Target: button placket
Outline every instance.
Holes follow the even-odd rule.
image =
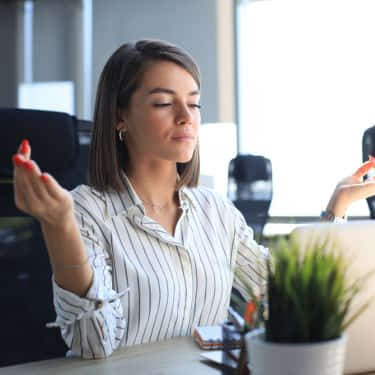
[[[144,221],[146,217],[145,212],[143,212],[142,207],[135,205],[130,207],[126,215],[131,222],[143,231],[169,244],[182,248],[186,251],[188,251],[185,247],[181,240],[177,240],[168,233],[161,225],[154,221],[154,223],[158,230],[156,230],[147,225]],[[180,197],[180,203],[181,201],[180,209],[182,209],[182,213],[176,225],[176,230],[179,225],[182,231],[181,224],[185,224],[185,219],[189,210],[189,206],[188,202]],[[184,241],[186,231],[183,234]]]

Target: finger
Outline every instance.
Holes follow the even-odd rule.
[[[23,192],[21,186],[22,186],[21,177],[24,172],[24,168],[23,167],[25,159],[19,154],[14,154],[12,157],[12,161],[14,169],[13,174],[14,192],[15,202],[17,206],[17,207],[21,208],[23,199]]]
[[[24,167],[24,173],[20,176],[23,199],[24,211],[25,211],[36,218],[41,218],[44,213],[46,212],[46,208],[51,207],[51,200],[47,192],[38,177],[35,178],[39,181],[39,186],[35,182],[32,170],[28,170],[27,167]],[[45,191],[43,193],[43,187]]]
[[[26,197],[25,188],[26,183],[25,178],[26,171],[24,167],[25,160],[23,156],[19,154],[15,154],[12,158],[13,163],[14,167],[13,177],[14,189],[14,193],[15,203],[18,208],[22,210],[27,211]]]
[[[55,199],[60,199],[62,196],[62,191],[61,187],[55,179],[50,174],[46,173],[42,173],[39,178],[43,183],[46,189],[46,190],[51,197]]]
[[[24,162],[24,166],[23,166],[26,172],[25,176],[25,180],[31,185],[32,191],[34,195],[38,200],[42,202],[48,199],[48,194],[47,190],[44,185],[40,179],[41,172],[37,164],[32,160],[28,160]]]
[[[24,157],[19,154],[14,154],[12,157],[13,166],[14,166],[16,171],[17,167],[23,167],[23,165],[25,161]]]
[[[371,180],[361,184],[348,186],[346,187],[350,190],[351,196],[351,200],[352,202],[367,198],[375,195],[375,180]]]
[[[24,193],[22,188],[22,184],[20,176],[16,172],[18,168],[15,167],[13,177],[13,178],[14,199],[16,207],[22,210],[23,210],[25,206],[24,201],[25,203],[25,198]]]
[[[362,178],[370,169],[375,167],[374,161],[370,160],[366,162],[359,168],[356,171],[353,175],[353,177],[357,178],[358,180]]]
[[[24,139],[21,143],[18,149],[18,153],[24,156],[26,160],[30,159],[31,153],[31,148],[28,140],[26,139]]]
[[[37,174],[38,176],[39,177],[41,173],[40,169],[38,165],[35,161],[31,160],[26,160],[23,165],[24,168],[28,171],[30,171],[34,173],[32,174]]]

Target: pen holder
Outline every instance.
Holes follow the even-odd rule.
[[[241,341],[241,334],[233,323],[229,321],[225,321],[222,325],[223,339],[223,350],[228,353],[230,351],[241,346],[242,342]]]
[[[250,372],[248,366],[248,360],[247,349],[245,339],[245,333],[241,333],[241,343],[240,354],[236,371],[236,375],[250,375]]]
[[[238,363],[234,374],[239,375],[249,375],[249,371],[247,365],[247,355],[244,334],[238,330],[238,329],[232,322],[226,321],[222,324],[223,336],[223,353],[224,359],[227,358],[233,361],[234,360]],[[235,357],[233,355],[231,352],[234,349],[240,349],[240,355]]]

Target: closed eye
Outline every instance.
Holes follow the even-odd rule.
[[[171,103],[157,103],[153,104],[154,107],[158,107],[158,108],[170,106],[173,104]],[[199,104],[195,104],[196,103],[192,104],[187,105],[192,108],[195,108],[200,109],[201,107],[201,105]]]
[[[169,106],[172,104],[170,103],[155,103],[154,106],[157,107],[164,107]]]

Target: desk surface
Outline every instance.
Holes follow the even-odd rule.
[[[0,375],[69,375],[119,375],[117,374],[143,375],[218,375],[223,373],[221,369],[213,366],[200,358],[201,349],[195,344],[192,337],[181,337],[166,341],[144,345],[139,345],[122,349],[116,352],[109,358],[102,360],[87,360],[64,358],[55,359],[0,368]],[[375,375],[375,372],[369,372],[368,375]]]
[[[217,375],[222,373],[220,369],[210,366],[200,358],[201,349],[194,343],[192,337],[181,337],[170,340],[146,345],[139,345],[122,349],[116,352],[109,358],[102,360],[87,360],[62,358],[0,368],[0,375],[20,375],[24,374],[33,375],[59,375],[63,374],[76,375],[93,375],[100,374],[113,375],[123,374],[150,375],[154,374],[163,375],[175,374],[198,375]]]

